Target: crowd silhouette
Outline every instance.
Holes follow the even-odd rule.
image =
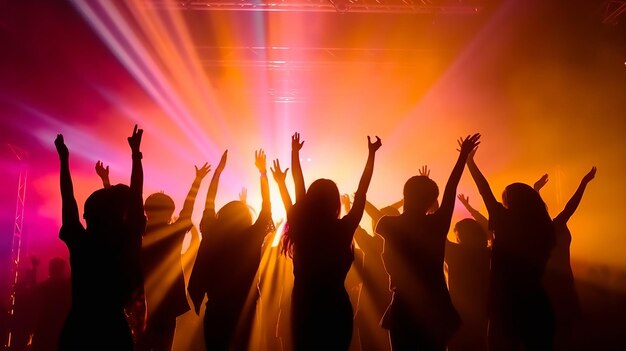
[[[255,152],[254,164],[260,175],[261,209],[255,219],[247,202],[247,189],[216,211],[215,202],[220,179],[227,166],[228,150],[223,153],[210,182],[198,231],[191,220],[195,199],[203,179],[211,172],[211,165],[195,166],[195,176],[177,217],[173,199],[162,192],[151,194],[143,202],[142,131],[136,125],[128,140],[132,160],[130,185],[111,185],[108,167],[98,160],[95,170],[104,185],[85,200],[82,225],[70,175],[70,153],[61,134],[54,141],[60,162],[62,226],[58,234],[69,250],[69,264],[59,256],[49,262],[48,278],[38,285],[35,279],[38,259],[32,259],[31,279],[25,281],[22,319],[19,329],[14,325],[15,350],[128,350],[149,351],[172,350],[179,317],[191,310],[203,318],[202,336],[205,350],[453,350],[578,350],[574,333],[584,313],[574,277],[570,255],[572,236],[567,224],[581,201],[588,184],[595,178],[595,166],[586,175],[559,215],[551,219],[539,192],[548,181],[547,173],[533,185],[514,183],[507,186],[498,202],[474,158],[481,140],[479,133],[458,140],[458,156],[442,194],[425,165],[404,183],[403,200],[379,209],[365,198],[374,173],[375,155],[382,146],[381,138],[368,139],[368,155],[355,195],[341,194],[332,179],[316,179],[307,189],[299,157],[304,144],[298,132],[291,137],[291,171],[295,192],[293,201],[287,183],[288,167],[283,170],[277,158],[270,169],[288,218],[276,223],[272,217],[266,155],[262,149]],[[466,166],[487,208],[487,217],[471,206],[469,197],[455,192]],[[453,225],[454,240],[447,239],[457,198],[472,216]],[[371,218],[371,230],[359,226],[364,212]],[[274,266],[283,276],[265,273],[261,264]],[[254,327],[260,325],[262,338],[252,338]],[[190,238],[189,247],[183,252],[184,238]]]

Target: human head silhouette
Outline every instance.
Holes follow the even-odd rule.
[[[306,206],[315,219],[328,220],[336,219],[339,217],[341,206],[340,195],[336,184],[332,180],[322,178],[317,180],[312,183],[306,193],[305,200]]]
[[[171,197],[162,192],[152,194],[146,198],[144,207],[147,219],[149,223],[158,224],[166,224],[170,222],[172,218],[175,208],[175,204]]]
[[[520,213],[542,213],[547,212],[546,207],[538,192],[534,190],[531,186],[521,183],[512,183],[506,187],[502,195],[503,201],[503,205],[510,210]]]
[[[104,231],[118,227],[123,224],[126,219],[130,195],[130,187],[121,184],[97,190],[90,195],[85,202],[83,216],[86,222],[88,231]]]
[[[426,176],[413,176],[407,180],[404,186],[403,195],[404,193],[404,208],[405,212],[426,213],[431,209],[433,205],[437,200],[439,194],[439,190],[437,184],[433,180]]]
[[[252,225],[252,217],[249,209],[246,204],[241,201],[231,201],[225,205],[217,212],[216,219],[216,229],[224,233],[237,232],[243,230]]]
[[[458,240],[461,245],[466,245],[469,247],[474,247],[476,248],[483,247],[483,248],[488,246],[487,236],[483,228],[476,220],[469,218],[465,218],[455,224],[454,230],[457,236]]]

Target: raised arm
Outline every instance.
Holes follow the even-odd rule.
[[[143,129],[138,129],[137,125],[135,125],[132,135],[127,138],[132,152],[132,167],[130,184],[131,196],[131,200],[129,214],[131,217],[137,219],[144,218],[143,197],[143,184],[144,178],[142,164],[142,154],[140,150],[141,141],[142,139]]]
[[[60,161],[60,186],[62,201],[62,224],[65,225],[80,223],[77,203],[74,196],[73,187],[69,166],[69,151],[64,142],[63,134],[58,134],[54,142]]]
[[[462,194],[459,194],[457,197],[464,207],[469,211],[471,215],[481,226],[485,231],[489,231],[489,226],[488,219],[477,210],[472,207],[469,202],[469,197]]]
[[[299,153],[305,141],[300,142],[300,133],[295,133],[292,137],[292,150],[291,154],[292,174],[294,181],[296,196],[296,202],[297,202],[303,199],[306,192],[305,184],[301,166],[300,161],[300,155]]]
[[[340,200],[342,205],[344,209],[344,212],[347,213],[350,211],[352,204],[350,198],[351,197],[347,194],[344,194],[340,196]]]
[[[371,217],[373,223],[377,223],[383,215],[381,211],[375,206],[370,202],[366,200],[364,209],[367,214]]]
[[[219,179],[226,165],[228,149],[223,154],[211,180],[207,193],[205,205],[205,211],[211,211],[214,215],[215,211],[215,200],[219,183]]]
[[[194,205],[195,201],[201,182],[206,175],[210,172],[210,166],[206,162],[202,167],[198,168],[198,167],[194,165],[195,171],[195,177],[190,188],[185,200],[183,207],[180,212],[178,221],[187,221],[191,226],[191,219]]]
[[[475,134],[459,141],[460,148],[459,152],[459,156],[446,185],[443,195],[440,208],[434,213],[438,216],[441,216],[445,219],[444,222],[449,224],[452,217],[456,195],[456,190],[464,169],[468,157],[473,150],[475,150],[479,143],[480,134]]]
[[[540,192],[541,189],[545,186],[549,179],[548,178],[548,174],[544,174],[543,176],[534,183],[533,188],[535,191]]]
[[[286,185],[286,175],[289,169],[290,168],[286,168],[283,172],[281,169],[280,164],[278,159],[273,161],[273,167],[271,170],[273,177],[279,188],[280,193],[283,204],[286,212],[289,212],[292,206],[292,201]]]
[[[579,205],[585,190],[589,182],[594,179],[596,172],[596,167],[594,166],[582,179],[580,184],[576,191],[567,203],[565,207],[561,213],[557,217],[566,223],[569,219],[574,213]]]
[[[109,177],[109,166],[104,167],[103,163],[101,161],[97,161],[95,168],[97,175],[101,178],[103,185],[104,188],[109,188],[111,185]]]
[[[260,180],[262,199],[262,211],[271,209],[270,195],[269,184],[267,175],[266,164],[266,156],[262,148],[261,150],[255,151],[255,165],[260,173]]]
[[[376,141],[373,143],[368,135],[368,158],[360,180],[358,188],[355,194],[353,206],[348,214],[343,218],[347,217],[346,220],[350,221],[353,226],[357,226],[361,219],[365,208],[366,198],[366,194],[370,184],[373,173],[376,152],[382,145],[381,139],[376,135]]]
[[[471,175],[473,179],[476,184],[486,206],[489,213],[493,213],[499,205],[499,203],[496,199],[486,179],[482,173],[479,169],[474,160],[474,156],[475,152],[471,152],[467,160],[467,165]]]
[[[190,242],[189,246],[185,252],[183,253],[181,258],[185,282],[188,284],[191,273],[198,251],[200,244],[199,231],[197,227],[192,225],[192,226],[189,232],[190,234]]]

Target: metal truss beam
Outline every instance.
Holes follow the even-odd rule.
[[[434,14],[457,15],[475,15],[480,13],[483,7],[480,2],[417,0],[262,0],[258,1],[250,0],[189,0],[185,1],[167,0],[146,0],[144,3],[146,7],[157,9],[174,9],[204,11],[260,11],[283,12],[314,12],[389,13]]]

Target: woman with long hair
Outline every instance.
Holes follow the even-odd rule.
[[[538,192],[528,185],[520,183],[512,183],[504,189],[502,204],[496,200],[487,181],[474,161],[472,153],[468,159],[468,167],[487,208],[489,215],[489,224],[494,236],[492,250],[489,308],[489,326],[488,337],[490,350],[551,350],[553,346],[554,318],[548,297],[542,285],[542,280],[551,251],[555,243],[555,233],[552,221]]]
[[[378,136],[373,144],[368,136],[368,159],[355,196],[354,205],[349,213],[340,219],[340,194],[335,183],[327,179],[317,179],[306,191],[299,159],[299,152],[304,142],[300,142],[300,137],[297,132],[292,138],[292,165],[296,194],[296,202],[287,214],[289,227],[283,238],[283,250],[293,258],[294,266],[294,286],[292,294],[292,325],[294,346],[294,350],[348,350],[352,336],[353,318],[352,307],[344,283],[354,257],[353,246],[353,235],[363,215],[367,192],[373,172],[375,154],[382,144]]]
[[[188,291],[195,308],[196,314],[200,313],[200,306],[205,295],[208,297],[204,319],[204,337],[206,350],[247,350],[255,314],[255,309],[259,294],[255,278],[261,259],[261,247],[266,236],[272,231],[273,227],[268,179],[266,172],[266,157],[264,151],[255,152],[255,164],[260,173],[262,200],[262,210],[254,223],[249,209],[243,201],[231,201],[215,213],[215,199],[220,175],[225,167],[227,152],[224,153],[209,186],[205,208],[200,226],[203,237],[189,283]]]

